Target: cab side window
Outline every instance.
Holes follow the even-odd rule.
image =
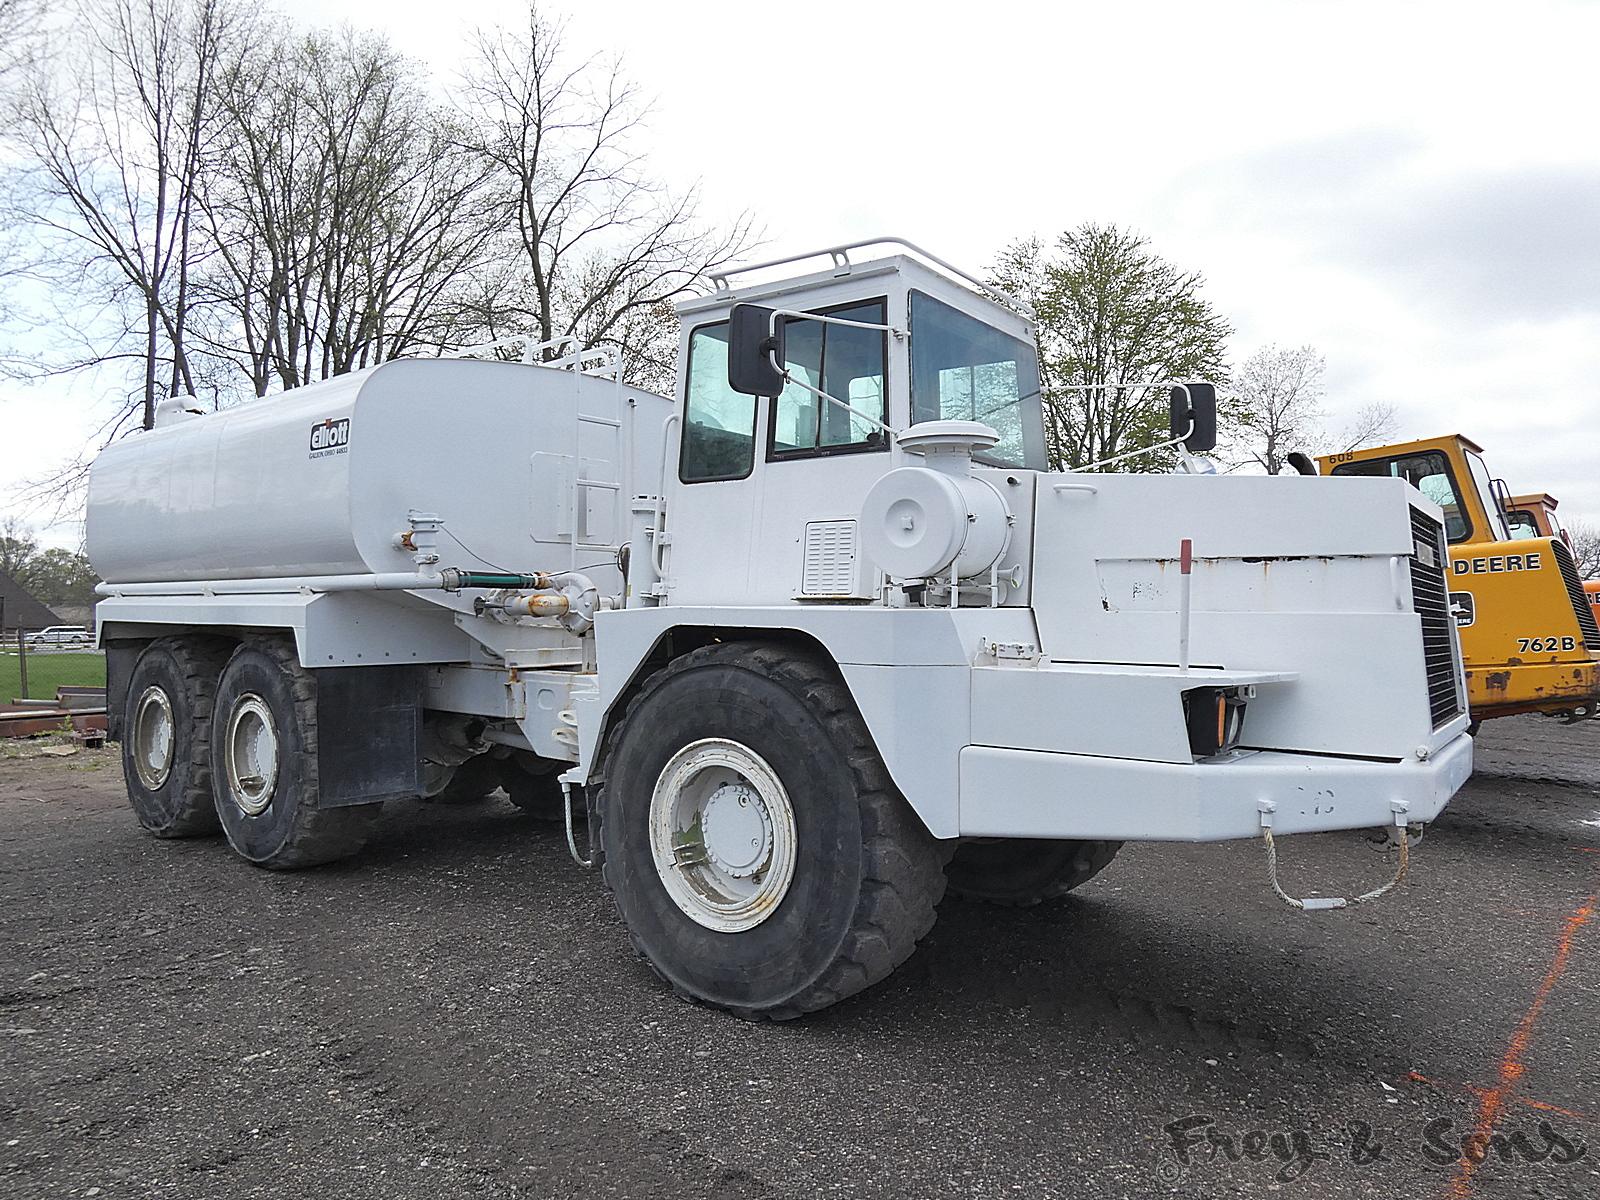
[[[1417,454],[1341,464],[1333,469],[1333,475],[1393,477],[1405,479],[1443,509],[1447,540],[1453,544],[1465,539],[1470,533],[1459,491],[1446,457],[1437,451],[1428,451]]]
[[[1521,539],[1532,538],[1541,536],[1532,513],[1525,510],[1512,510],[1506,514],[1509,536],[1513,539]]]
[[[791,318],[786,324],[786,365],[792,380],[800,380],[881,421],[887,422],[886,362],[887,345],[886,332]],[[773,402],[768,444],[768,458],[774,460],[886,448],[883,431],[792,381]],[[875,324],[886,323],[886,302],[878,300],[821,310],[822,315]]]
[[[728,384],[728,322],[722,322],[695,329],[691,336],[679,472],[680,481],[688,483],[747,478],[753,469],[756,398],[732,391]]]

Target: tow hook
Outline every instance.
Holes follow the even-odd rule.
[[[1269,881],[1275,894],[1289,906],[1305,912],[1346,908],[1374,901],[1390,892],[1405,879],[1409,864],[1409,840],[1406,817],[1410,806],[1404,801],[1390,801],[1398,851],[1398,865],[1394,876],[1380,887],[1353,897],[1318,897],[1294,898],[1283,890],[1278,877],[1276,850],[1273,835],[1273,816],[1276,806],[1272,801],[1263,800],[1258,802],[1261,830],[1265,846]]]

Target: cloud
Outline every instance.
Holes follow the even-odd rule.
[[[1189,219],[1251,237],[1279,238],[1307,265],[1350,271],[1381,285],[1409,306],[1445,319],[1495,325],[1517,321],[1543,322],[1600,313],[1600,164],[1549,164],[1510,169],[1462,163],[1440,164],[1420,139],[1400,130],[1370,128],[1271,148],[1212,164],[1183,178],[1167,199]]]
[[[1364,196],[1350,223],[1329,233],[1328,246],[1354,265],[1390,277],[1420,303],[1456,314],[1494,321],[1546,321],[1600,313],[1600,167],[1572,166],[1505,172],[1455,174],[1411,189]]]

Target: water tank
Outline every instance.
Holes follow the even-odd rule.
[[[442,566],[513,571],[561,569],[568,565],[573,520],[583,543],[612,546],[627,538],[627,494],[586,488],[573,511],[573,475],[655,491],[661,455],[661,428],[672,402],[598,377],[512,362],[406,359],[199,417],[168,411],[156,428],[122,438],[102,452],[90,469],[86,545],[95,569],[110,583],[392,572],[412,569],[411,555],[393,545],[411,510],[434,513],[446,522],[438,544]],[[578,424],[576,413],[627,424],[631,408],[632,435],[605,424]],[[632,443],[632,481],[623,470],[624,447]]]

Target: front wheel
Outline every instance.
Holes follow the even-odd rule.
[[[945,852],[896,791],[847,690],[830,664],[776,644],[738,643],[707,646],[679,658],[645,684],[608,740],[603,785],[597,804],[604,877],[640,956],[680,994],[748,1018],[788,1019],[826,1007],[885,978],[930,930],[943,889]]]
[[[287,645],[273,641],[242,645],[228,661],[217,690],[211,752],[214,799],[218,818],[233,850],[254,864],[275,870],[308,867],[350,856],[362,848],[381,805],[321,807],[317,750],[317,708],[315,683]]]
[[[1124,843],[1117,841],[1006,839],[986,839],[961,842],[946,869],[951,893],[1009,907],[1028,907],[1059,898],[1093,878],[1108,866]]]

